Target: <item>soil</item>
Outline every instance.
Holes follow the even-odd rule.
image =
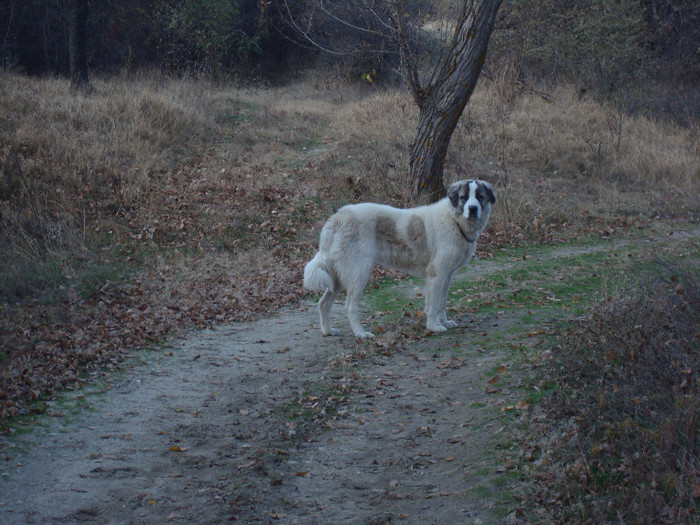
[[[24,437],[15,435],[0,442],[0,524],[129,523],[213,523],[231,521],[250,523],[493,523],[509,512],[498,498],[508,487],[493,485],[503,468],[496,445],[508,440],[508,432],[500,420],[501,407],[514,401],[507,388],[494,388],[486,381],[505,360],[504,355],[483,352],[479,342],[490,329],[515,322],[507,314],[460,320],[460,327],[442,336],[405,338],[385,334],[368,343],[349,337],[323,337],[318,329],[315,304],[308,302],[260,321],[192,333],[186,338],[140,355],[119,374],[99,383],[95,393],[73,392],[50,404],[40,423]],[[339,306],[331,313],[342,332],[351,334]],[[470,267],[482,273],[499,269],[479,260]],[[405,282],[396,293],[418,294],[417,285]],[[411,320],[419,333],[423,320]]]

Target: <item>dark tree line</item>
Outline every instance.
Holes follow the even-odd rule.
[[[102,72],[155,67],[171,73],[186,73],[205,76],[271,74],[306,55],[304,48],[296,46],[275,27],[281,26],[275,1],[245,0],[3,0],[0,4],[0,66],[12,68],[33,75],[71,75],[70,53],[71,45],[82,45],[77,33],[83,26],[86,64],[91,72]]]
[[[315,26],[303,26],[318,9],[316,0],[80,0],[90,8],[85,25],[86,59],[91,71],[111,71],[126,68],[158,67],[173,73],[183,72],[212,75],[235,74],[273,74],[288,66],[297,66],[300,60],[317,54],[320,47],[336,52],[335,59],[347,65],[355,77],[373,73],[371,79],[395,79],[400,67],[400,47],[382,20],[353,8],[354,17],[343,21],[328,19]],[[697,80],[700,73],[700,1],[690,0],[504,0],[491,47],[495,59],[514,54],[525,73],[534,76],[590,75],[596,57],[600,68],[616,68],[624,57],[630,69],[637,69],[641,60],[661,75],[672,73],[688,80]],[[70,74],[69,51],[73,0],[3,0],[0,4],[0,65],[31,74]],[[407,18],[420,16],[429,21],[438,6],[460,6],[461,2],[432,2],[425,0],[398,0],[384,3],[399,5]],[[289,17],[301,22],[300,29],[316,39],[320,46],[314,46],[289,24]],[[404,37],[422,45],[424,51],[432,52],[431,42],[418,41],[408,25]],[[364,0],[356,4],[374,5],[381,3]],[[354,4],[348,1],[324,4]]]
[[[700,76],[700,2],[693,0],[457,0],[69,0],[7,0],[0,5],[0,28],[3,32],[0,59],[4,65],[35,74],[69,74],[74,88],[88,87],[89,70],[158,67],[169,72],[222,77],[230,76],[245,77],[276,74],[322,52],[349,66],[355,76],[375,83],[378,79],[401,78],[420,110],[417,134],[411,147],[410,176],[414,199],[436,200],[444,195],[443,166],[451,136],[471,96],[486,59],[486,51],[493,32],[495,53],[490,62],[514,69],[519,83],[565,80],[606,95],[629,98],[629,85],[653,78],[696,86]]]
[[[71,6],[69,28],[69,63],[70,67],[71,83],[74,88],[82,88],[88,85],[89,79],[86,42],[86,37],[87,23],[89,12],[88,0],[71,0]]]

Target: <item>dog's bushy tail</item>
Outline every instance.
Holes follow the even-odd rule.
[[[334,279],[331,275],[331,267],[325,253],[319,251],[312,260],[307,263],[304,269],[304,273],[303,286],[308,290],[323,293],[327,290],[335,291]]]

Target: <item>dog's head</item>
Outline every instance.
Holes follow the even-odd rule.
[[[456,182],[450,185],[447,192],[448,197],[457,214],[465,219],[477,221],[487,218],[490,214],[491,204],[495,203],[495,196],[492,188],[490,184],[484,181],[476,180],[466,180]]]

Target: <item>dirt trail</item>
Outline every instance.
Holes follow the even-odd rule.
[[[135,365],[103,392],[84,398],[89,407],[73,415],[62,414],[59,402],[49,408],[46,426],[35,430],[24,448],[17,436],[0,442],[0,524],[124,523],[214,523],[234,520],[244,523],[480,523],[500,523],[505,510],[496,502],[507,486],[493,484],[500,459],[493,445],[508,438],[498,416],[502,405],[515,402],[505,387],[486,393],[488,373],[508,360],[502,354],[484,353],[479,346],[486,332],[514,319],[501,319],[495,314],[467,322],[447,335],[394,346],[321,336],[313,303],[252,323],[198,332],[146,356],[148,363]],[[477,260],[467,271],[487,273],[503,266]],[[340,330],[351,333],[338,306],[333,313]]]

